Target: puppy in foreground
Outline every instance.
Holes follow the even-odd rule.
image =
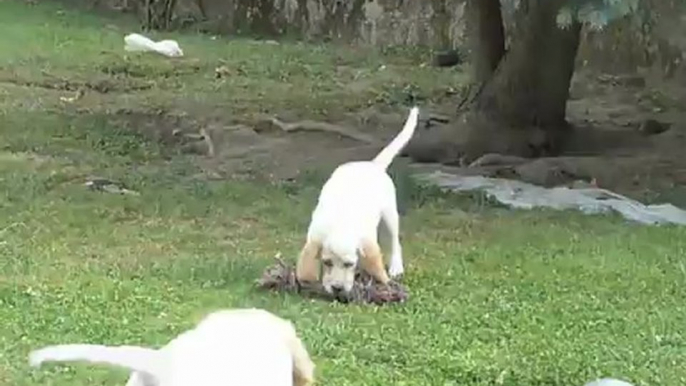
[[[404,270],[401,244],[399,240],[399,216],[397,208],[395,186],[387,171],[388,167],[413,136],[418,120],[418,107],[410,109],[409,115],[401,132],[371,161],[348,162],[337,167],[322,188],[308,228],[306,243],[301,251],[296,269],[297,280],[303,282],[313,282],[319,280],[320,260],[323,267],[322,285],[331,295],[340,296],[349,293],[353,287],[356,268],[358,264],[377,281],[386,284],[392,278],[402,275]],[[378,239],[378,227],[383,222],[391,238],[390,264],[387,275]]]
[[[133,371],[126,386],[217,386],[240,385],[265,386],[310,386],[314,381],[314,365],[291,323],[266,311],[257,309],[219,310],[206,316],[196,327],[181,334],[159,349],[131,346],[110,346],[83,344],[71,344],[50,346],[31,352],[30,361],[31,366],[39,366],[44,362],[82,361],[121,367]]]

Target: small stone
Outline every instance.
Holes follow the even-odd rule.
[[[433,62],[435,66],[440,67],[450,67],[455,66],[463,62],[459,51],[452,49],[453,50],[448,50],[435,53]]]
[[[647,119],[641,123],[638,129],[640,132],[646,135],[653,135],[660,134],[670,129],[670,124],[658,121],[654,119]]]
[[[223,65],[216,68],[215,69],[215,78],[224,78],[230,76],[232,73],[231,69],[227,66]]]

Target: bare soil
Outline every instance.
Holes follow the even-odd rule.
[[[397,133],[406,118],[408,108],[374,103],[368,108],[321,119],[313,124],[329,124],[347,135],[309,128],[287,131],[269,122],[275,117],[284,124],[299,123],[313,125],[306,113],[286,110],[267,116],[204,105],[202,101],[176,103],[173,111],[143,106],[128,106],[116,91],[124,90],[128,93],[147,92],[141,84],[132,85],[130,77],[108,77],[106,89],[99,88],[96,83],[48,81],[28,84],[15,81],[18,77],[4,77],[20,88],[39,88],[55,97],[40,99],[76,113],[104,115],[119,126],[135,130],[175,151],[185,153],[199,165],[208,178],[255,178],[273,180],[289,180],[309,171],[329,172],[337,165],[346,161],[371,158]],[[545,186],[567,185],[583,181],[649,202],[666,200],[686,205],[686,158],[682,156],[686,145],[686,88],[668,82],[643,79],[639,76],[614,76],[589,73],[575,74],[571,99],[568,104],[568,118],[576,132],[561,157],[517,160],[496,157],[478,166],[461,165],[411,164],[412,171],[424,172],[440,169],[466,175],[476,174],[517,179]],[[437,117],[458,121],[455,107],[459,99],[456,95],[423,107],[418,135],[447,123]],[[63,98],[68,95],[80,101],[71,104]],[[127,84],[116,85],[117,78]]]
[[[477,166],[443,166],[435,164],[413,164],[412,168],[419,172],[441,169],[460,174],[497,176],[517,179],[545,186],[569,185],[579,181],[584,181],[647,201],[661,200],[684,201],[682,191],[686,192],[686,158],[682,156],[686,145],[686,89],[663,83],[659,88],[646,86],[644,79],[635,76],[583,75],[575,77],[568,113],[569,119],[577,131],[561,157],[532,159]],[[122,114],[117,118],[135,121],[133,126],[166,143],[182,147],[186,153],[195,153],[195,159],[207,175],[216,178],[258,177],[273,180],[293,179],[303,172],[315,170],[331,171],[337,164],[350,160],[369,159],[398,131],[406,117],[406,108],[370,107],[366,110],[348,114],[343,118],[331,123],[345,130],[370,134],[377,142],[369,143],[333,133],[305,131],[286,132],[274,127],[264,129],[269,117],[259,116],[236,120],[228,116],[216,116],[212,124],[201,124],[190,110],[184,117],[169,118],[158,114],[155,120],[135,114]],[[426,121],[433,115],[456,119],[454,104],[448,102],[424,108],[419,132],[437,123]],[[214,154],[209,157],[207,141],[196,141],[196,146],[189,146],[187,141],[179,141],[179,132],[197,133],[202,127],[211,139]],[[277,117],[284,123],[306,118],[284,112]]]

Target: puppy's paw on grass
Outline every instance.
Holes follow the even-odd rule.
[[[391,264],[388,271],[391,278],[392,279],[397,279],[403,275],[404,273],[404,268],[402,264],[395,264],[391,263]]]

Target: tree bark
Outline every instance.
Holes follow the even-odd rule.
[[[488,81],[493,74],[505,53],[505,34],[500,0],[467,0],[466,7],[466,11],[469,34],[469,42],[471,53],[472,68],[474,79],[477,83],[482,83]]]
[[[143,3],[143,8],[145,15],[143,26],[143,30],[169,30],[174,16],[174,12],[177,4],[177,0],[139,0]]]
[[[567,100],[569,96],[569,88],[574,69],[574,64],[579,44],[581,26],[578,22],[565,29],[557,27],[556,16],[564,0],[528,0],[528,9],[523,17],[524,28],[520,29],[521,33],[513,39],[511,50],[503,59],[498,72],[491,79],[485,88],[475,107],[480,110],[506,121],[512,126],[531,126],[556,127],[565,121]]]
[[[480,76],[490,75],[462,118],[457,124],[436,134],[428,134],[425,140],[419,138],[408,146],[406,153],[419,162],[439,162],[447,164],[465,164],[487,153],[529,157],[550,156],[559,153],[569,132],[569,127],[566,122],[566,106],[580,38],[581,26],[578,22],[565,29],[558,27],[556,17],[565,0],[521,0],[516,21],[517,25],[508,50],[495,65],[500,47],[504,47],[504,40],[499,32],[503,29],[502,18],[496,12],[491,0],[468,0],[478,2],[476,16],[481,15],[476,23],[478,35],[475,40],[483,47],[476,51],[477,66],[484,67]]]

